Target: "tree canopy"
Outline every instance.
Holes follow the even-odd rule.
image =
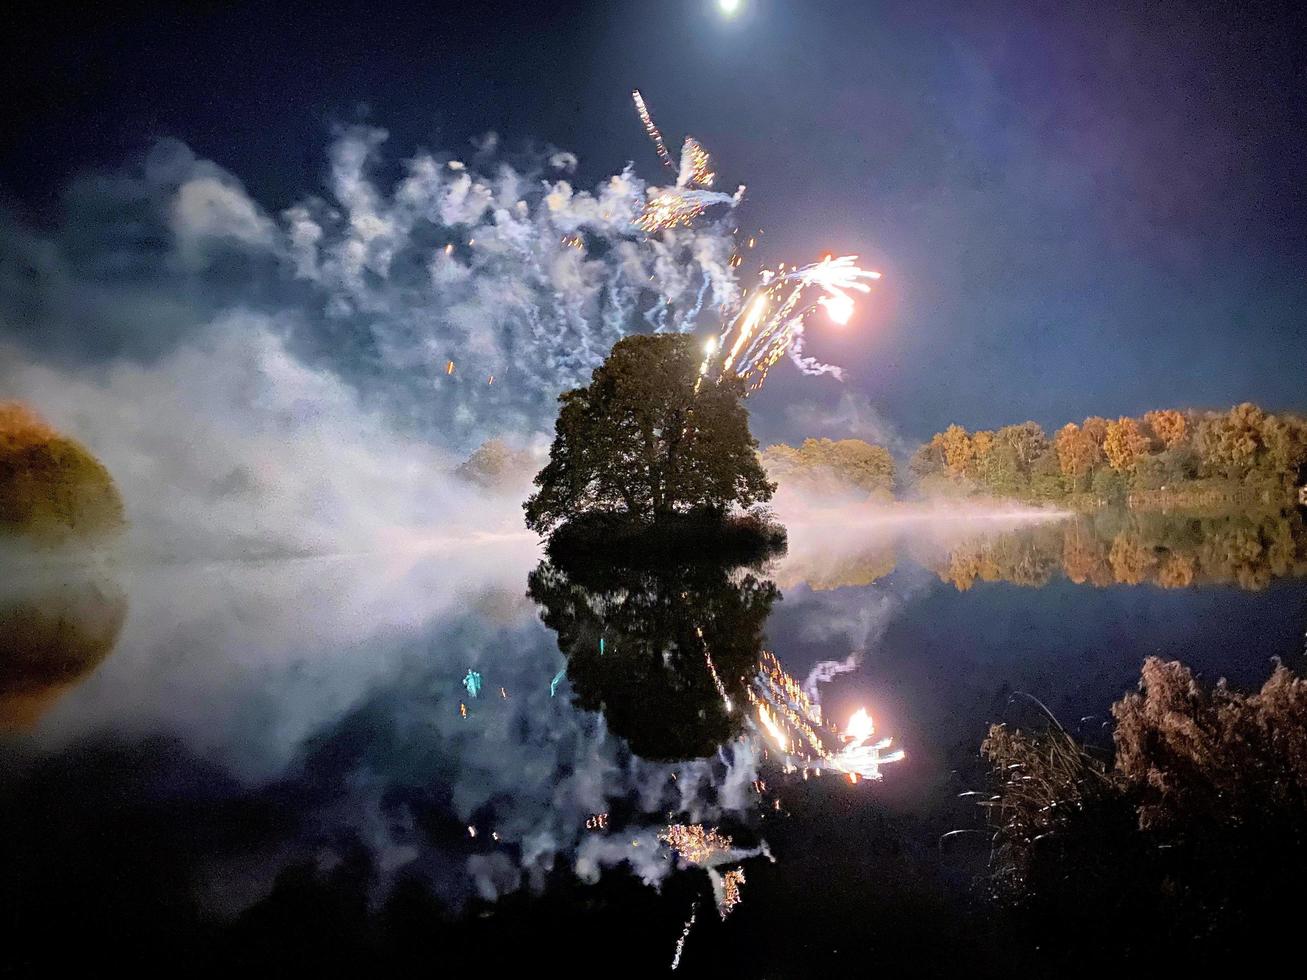
[[[749,431],[743,382],[733,377],[701,382],[699,370],[702,355],[694,338],[686,335],[638,335],[619,340],[604,363],[594,371],[590,385],[563,393],[549,461],[534,479],[537,490],[524,505],[528,527],[541,533],[588,512],[621,512],[638,521],[651,523],[663,516],[702,508],[723,513],[733,506],[747,507],[770,499],[775,488],[766,478],[756,454],[757,443]]]
[[[118,531],[124,524],[122,500],[108,471],[84,446],[54,430],[23,404],[0,402],[0,530],[44,541],[94,537]]]
[[[1307,419],[1292,413],[1270,414],[1249,402],[1224,411],[1186,411],[1167,409],[1147,412],[1140,418],[1122,416],[1115,420],[1093,417],[1059,428],[1050,440],[1035,422],[973,433],[953,424],[920,448],[909,465],[920,489],[929,492],[979,492],[992,495],[1048,500],[1087,492],[1106,500],[1121,500],[1127,495],[1186,490],[1191,496],[1201,490],[1232,497],[1264,497],[1267,501],[1286,500],[1286,492],[1307,481]]]
[[[888,496],[894,489],[895,465],[893,457],[885,448],[856,439],[833,440],[826,438],[808,438],[798,448],[783,444],[768,446],[762,453],[762,461],[768,475],[781,486],[804,492]]]
[[[530,451],[515,449],[502,439],[494,438],[481,444],[469,457],[454,470],[454,476],[463,481],[490,491],[503,492],[521,491],[530,484],[536,468],[536,462]]]

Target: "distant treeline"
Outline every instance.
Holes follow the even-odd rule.
[[[1062,501],[1073,497],[1096,503],[1153,502],[1164,505],[1217,501],[1279,503],[1307,479],[1307,419],[1293,414],[1271,414],[1248,402],[1222,412],[1165,409],[1113,420],[1096,417],[1063,426],[1050,438],[1035,421],[972,433],[956,424],[935,435],[914,454],[909,468],[922,494],[972,494],[1040,501]]]
[[[883,447],[855,439],[834,440],[808,438],[798,448],[785,444],[768,446],[760,455],[769,479],[774,480],[782,491],[788,489],[808,493],[842,495],[891,497],[895,484],[895,463],[891,454]]]

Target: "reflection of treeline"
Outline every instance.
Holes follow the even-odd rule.
[[[856,439],[833,440],[808,438],[798,448],[785,444],[771,445],[761,452],[761,460],[769,478],[777,483],[780,489],[812,494],[888,497],[892,495],[895,479],[895,462],[886,448]]]
[[[1307,419],[1291,414],[1270,414],[1248,402],[1224,412],[1161,410],[1115,420],[1094,417],[1068,424],[1049,437],[1035,421],[972,433],[956,424],[933,436],[913,457],[910,467],[922,493],[975,493],[1034,500],[1060,500],[1075,496],[1100,502],[1172,503],[1203,498],[1213,503],[1223,500],[1281,502],[1292,488],[1307,481]]]
[[[993,767],[996,794],[985,804],[994,830],[993,882],[1025,918],[1034,944],[1064,953],[1078,970],[1090,972],[1084,957],[1101,958],[1119,973],[1124,962],[1159,957],[1174,966],[1175,954],[1232,951],[1264,934],[1266,924],[1296,905],[1307,863],[1307,681],[1278,666],[1259,692],[1244,695],[1221,684],[1206,690],[1182,664],[1149,659],[1143,667],[1140,689],[1112,706],[1114,755],[1100,758],[1053,722],[1028,732],[993,725],[980,751]]]
[[[54,430],[23,405],[16,403],[0,403],[0,532],[14,533],[46,541],[99,536],[121,529],[124,519],[121,499],[109,472],[84,446]]]
[[[1029,586],[1043,586],[1059,571],[1073,582],[1098,586],[1151,584],[1165,588],[1234,583],[1245,589],[1262,589],[1275,577],[1307,575],[1307,529],[1298,513],[1279,515],[1233,514],[1210,518],[1112,510],[1053,524],[1040,524],[1016,534],[973,538],[950,549],[946,558],[933,564],[938,576],[964,591],[977,581],[1000,581]]]

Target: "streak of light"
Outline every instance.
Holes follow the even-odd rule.
[[[690,915],[676,944],[674,956],[671,964],[671,968],[674,972],[678,967],[682,956],[685,943],[696,921],[697,909],[697,901],[692,906]]]

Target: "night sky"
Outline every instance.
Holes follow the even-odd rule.
[[[784,364],[752,407],[764,437],[871,432],[882,418],[911,440],[955,422],[983,428],[1032,418],[1050,427],[1091,414],[1114,416],[1166,405],[1219,407],[1250,398],[1270,408],[1307,409],[1307,146],[1306,12],[1256,4],[950,4],[743,0],[741,14],[728,20],[711,0],[603,3],[332,4],[191,4],[185,13],[121,3],[85,15],[34,4],[8,18],[1,47],[0,193],[7,223],[38,229],[59,221],[63,189],[76,174],[122,166],[169,136],[236,176],[270,215],[322,187],[332,127],[362,120],[390,131],[385,158],[394,165],[420,146],[453,151],[490,130],[509,148],[568,148],[581,158],[576,184],[587,187],[632,159],[646,177],[659,166],[628,101],[638,85],[672,143],[689,132],[711,148],[726,186],[749,185],[742,225],[764,229],[758,255],[768,261],[811,261],[827,250],[858,254],[886,277],[847,329],[813,325],[809,351],[848,368],[847,383],[803,377]]]

